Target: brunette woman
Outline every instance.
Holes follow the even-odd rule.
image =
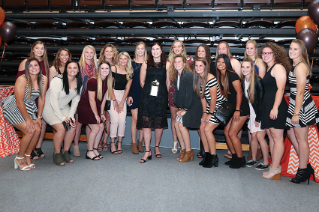
[[[201,102],[199,96],[194,92],[193,85],[193,74],[188,64],[185,56],[181,55],[175,55],[173,62],[174,69],[169,73],[175,75],[175,80],[171,77],[174,81],[176,90],[175,91],[174,101],[178,109],[175,125],[178,138],[180,142],[181,148],[181,155],[178,161],[181,162],[188,162],[189,160],[193,161],[194,153],[191,147],[191,143],[189,131],[189,128],[199,129],[200,125],[200,120],[202,115],[202,111]]]
[[[258,143],[260,144],[261,150],[263,157],[263,162],[257,165],[256,170],[263,170],[268,168],[269,164],[268,160],[269,150],[267,142],[265,139],[266,131],[260,128],[261,117],[262,113],[262,102],[264,91],[262,83],[262,79],[259,77],[254,69],[254,62],[249,58],[245,58],[242,62],[242,75],[243,73],[242,89],[244,90],[245,96],[248,100],[250,112],[248,123],[248,127],[249,131],[248,132],[251,136],[250,147],[252,154],[252,159],[247,162],[246,166],[251,167],[257,164],[257,155]]]
[[[131,62],[131,58],[127,52],[120,52],[118,56],[118,64],[111,68],[113,76],[114,83],[111,105],[109,110],[111,122],[110,131],[111,145],[110,150],[112,154],[116,153],[121,155],[122,151],[122,141],[124,137],[125,133],[126,117],[127,112],[126,101],[132,82],[133,70]],[[118,135],[117,150],[115,148],[115,139]]]
[[[64,160],[68,163],[73,163],[73,161],[70,157],[69,152],[70,147],[75,134],[75,121],[74,117],[80,98],[80,93],[82,89],[82,85],[80,69],[78,63],[72,61],[66,62],[66,71],[64,71],[63,76],[59,75],[53,79],[50,83],[50,87],[46,95],[46,100],[43,112],[43,118],[48,124],[52,126],[53,130],[53,146],[54,144],[53,162],[57,165],[61,166],[65,165]],[[64,140],[63,153],[61,153],[61,148]],[[72,102],[70,107],[69,103]]]
[[[40,63],[41,71],[44,76],[48,76],[49,66],[49,64],[47,55],[47,51],[45,45],[42,41],[36,41],[31,47],[30,58],[37,58]],[[46,130],[46,124],[43,120],[41,126],[41,132],[39,137],[39,141],[37,143],[35,148],[32,152],[31,154],[31,158],[36,159],[45,157],[45,156],[41,148]],[[27,60],[28,59],[24,59],[20,64],[18,69],[17,78],[25,73],[25,64]],[[38,105],[38,99],[35,100],[37,107]],[[44,88],[47,90],[47,87]]]
[[[66,63],[69,61],[71,61],[72,56],[70,51],[66,48],[60,48],[57,53],[54,62],[53,60],[53,65],[50,67],[49,72],[49,81],[50,81],[56,76],[60,74],[61,76],[64,72]]]
[[[147,59],[147,53],[146,46],[144,42],[139,42],[136,46],[135,52],[135,56],[132,62],[132,66],[134,70],[134,72],[133,76],[132,83],[129,94],[128,95],[127,103],[130,108],[132,116],[131,129],[132,142],[131,144],[132,152],[133,154],[137,154],[140,152],[144,152],[143,145],[142,146],[143,138],[143,133],[141,129],[139,131],[138,147],[136,143],[137,131],[136,125],[137,121],[138,108],[141,96],[142,90],[142,88],[140,84],[140,69],[142,65]]]
[[[41,69],[39,61],[35,58],[29,58],[25,63],[25,74],[24,74],[17,78],[14,89],[15,89],[15,94],[3,99],[3,115],[11,124],[23,133],[23,137],[21,138],[19,151],[14,161],[14,169],[29,170],[35,167],[30,158],[32,152],[39,138],[41,128],[43,107],[44,107],[46,89],[48,81],[46,76],[43,75]],[[34,100],[39,97],[38,104],[38,108],[36,105]],[[36,112],[38,116],[35,115]]]
[[[104,61],[110,62],[109,63],[111,67],[117,64],[118,51],[117,51],[116,47],[112,44],[106,44],[102,49],[100,53],[100,58],[99,56],[98,64],[99,64]],[[103,139],[99,144],[98,149],[100,150],[107,151],[109,147],[108,146],[107,141],[109,134],[110,130],[110,116],[108,110],[106,110],[104,111],[106,120],[105,123],[108,130],[103,132],[105,133],[103,135]],[[111,100],[111,96],[107,98]]]
[[[89,78],[90,78],[95,75],[96,75],[97,69],[97,59],[96,52],[94,47],[90,45],[86,45],[88,46],[85,46],[82,52],[79,63],[81,79],[83,83],[83,89],[84,89]],[[76,133],[74,139],[74,156],[80,156],[79,145],[79,141],[81,133],[82,124],[78,122],[78,116],[76,113]],[[89,128],[87,127],[86,127],[86,133],[88,136],[89,132]],[[82,89],[80,93],[84,93]]]
[[[269,42],[261,48],[262,59],[267,65],[266,73],[262,81],[264,86],[265,93],[263,103],[262,115],[261,122],[261,128],[266,130],[270,140],[269,143],[271,153],[272,163],[268,172],[263,172],[263,177],[269,179],[280,179],[281,175],[281,169],[280,162],[284,152],[284,140],[283,135],[284,131],[286,122],[286,115],[288,107],[284,99],[284,92],[286,83],[287,75],[287,70],[290,70],[291,66],[286,52],[283,47],[281,47],[273,43]]]
[[[309,80],[312,74],[305,44],[302,40],[295,39],[291,43],[289,50],[289,58],[293,60],[293,65],[289,73],[288,77],[290,89],[290,97],[286,122],[287,126],[292,127],[288,130],[289,138],[295,137],[290,141],[297,141],[292,143],[299,157],[299,166],[298,171],[295,177],[291,179],[291,182],[296,183],[303,182],[310,178],[311,174],[314,175],[314,171],[308,162],[309,158],[309,154],[308,133],[309,125],[313,125],[319,123],[319,115],[315,104],[309,92],[308,85],[309,87]]]
[[[225,136],[228,147],[232,154],[232,159],[224,164],[229,165],[230,168],[236,168],[245,167],[246,163],[245,157],[243,157],[241,142],[238,134],[242,128],[247,119],[249,115],[249,107],[247,99],[243,96],[243,92],[241,87],[241,83],[238,75],[233,71],[231,66],[229,57],[225,54],[221,54],[216,58],[217,63],[216,76],[224,96],[235,108],[235,111],[232,118],[226,126],[225,125],[224,132]]]
[[[86,159],[97,160],[104,158],[98,153],[97,148],[99,142],[100,142],[102,134],[104,130],[103,122],[105,121],[104,110],[105,105],[106,101],[106,91],[108,90],[110,97],[112,94],[112,75],[110,71],[111,68],[109,62],[102,62],[99,66],[97,75],[89,79],[82,95],[80,101],[78,105],[78,112],[79,122],[82,124],[87,124],[90,129],[90,134],[87,135],[87,148]]]
[[[151,52],[149,53],[147,61],[143,63],[141,68],[140,79],[141,85],[143,89],[139,107],[138,110],[138,115],[137,128],[143,128],[144,139],[145,145],[145,153],[139,163],[145,163],[147,160],[152,158],[152,154],[150,150],[151,137],[152,133],[152,129],[155,130],[155,154],[157,158],[162,158],[159,150],[159,146],[161,139],[163,128],[168,128],[167,119],[168,89],[167,89],[169,85],[168,70],[166,63],[166,56],[161,47],[159,43],[155,42],[151,47]]]
[[[253,39],[251,39],[246,42],[245,54],[245,58],[249,58],[253,61],[254,65],[254,68],[256,73],[259,77],[263,78],[266,72],[266,66],[262,59],[258,57],[258,47],[256,41]]]
[[[175,155],[177,153],[178,145],[177,137],[176,133],[175,124],[176,116],[178,109],[174,103],[174,98],[175,90],[174,83],[170,77],[170,84],[168,90],[169,90],[168,97],[168,103],[170,108],[171,114],[171,127],[173,138],[173,144],[172,151]],[[173,59],[175,55],[180,54],[186,57],[189,67],[192,67],[193,62],[193,58],[191,56],[187,55],[185,46],[182,41],[176,40],[175,40],[171,46],[168,61],[168,67],[171,72],[174,67],[170,65],[173,63]]]
[[[215,77],[216,73],[216,68],[215,64],[212,60],[211,58],[210,47],[205,44],[201,44],[197,47],[195,55],[195,60],[200,57],[205,58],[208,63],[208,65],[207,67],[211,74],[212,73]]]

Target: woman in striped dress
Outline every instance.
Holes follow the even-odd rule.
[[[24,74],[17,78],[15,85],[15,94],[3,99],[3,115],[11,124],[23,133],[23,136],[20,142],[20,146],[18,154],[14,161],[14,165],[15,169],[20,168],[20,170],[29,170],[35,167],[30,158],[32,150],[33,150],[39,138],[42,120],[42,113],[44,105],[46,89],[48,81],[46,76],[42,75],[39,61],[34,58],[29,58],[25,63],[25,74]],[[35,103],[35,99],[39,97],[38,108]]]
[[[315,104],[308,90],[309,81],[311,74],[311,70],[306,48],[306,47],[303,41],[296,39],[292,41],[289,50],[289,58],[293,60],[293,65],[289,74],[288,77],[290,89],[290,97],[286,121],[286,125],[290,127],[288,131],[288,135],[299,157],[299,168],[295,178],[291,178],[291,182],[296,183],[304,182],[313,174],[313,170],[310,164],[308,164],[309,156],[308,133],[309,125],[313,125],[319,122],[319,115]]]
[[[217,128],[220,122],[215,116],[216,111],[226,99],[221,95],[219,86],[216,77],[212,74],[208,72],[207,68],[209,64],[208,63],[205,58],[196,58],[194,68],[195,69],[194,76],[194,84],[193,82],[194,89],[197,95],[201,97],[202,106],[204,111],[201,120],[200,131],[201,135],[200,136],[205,150],[205,154],[202,161],[198,164],[206,168],[210,168],[213,166],[218,167],[218,157],[216,153],[216,147],[215,138],[213,134],[213,130]]]

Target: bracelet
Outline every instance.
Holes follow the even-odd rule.
[[[236,111],[243,112],[240,110],[234,110]]]
[[[103,113],[101,113],[101,115],[106,115]]]
[[[299,113],[294,113],[293,116],[299,116]]]
[[[41,118],[42,120],[42,116],[39,117],[39,116],[36,118]]]

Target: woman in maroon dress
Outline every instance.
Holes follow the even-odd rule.
[[[48,76],[49,66],[49,65],[46,48],[44,43],[41,41],[36,41],[31,47],[30,58],[36,58],[40,62],[40,66],[42,71],[43,76]],[[32,152],[31,154],[31,158],[36,159],[45,157],[45,156],[41,149],[42,144],[46,130],[46,126],[47,126],[46,122],[42,120],[41,128],[41,132],[39,138],[39,139],[35,148]],[[22,75],[25,74],[25,66],[27,59],[29,58],[25,59],[20,63],[17,75],[17,78]],[[36,103],[38,106],[38,99],[36,99]]]
[[[87,134],[87,148],[86,159],[97,160],[104,158],[98,153],[97,148],[99,143],[104,129],[103,123],[105,119],[104,109],[106,101],[106,91],[108,90],[110,97],[112,93],[112,74],[110,74],[110,64],[107,62],[101,62],[100,66],[99,66],[97,75],[96,75],[89,79],[87,83],[78,106],[78,113],[79,123],[88,125],[90,129],[89,134]]]

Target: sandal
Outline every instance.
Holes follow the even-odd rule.
[[[62,155],[61,152],[59,153],[53,153],[53,161],[56,165],[60,166],[64,166],[65,164],[64,165],[64,160]]]
[[[28,163],[26,160],[27,165],[31,168],[36,168],[35,163],[34,165],[31,160],[31,165],[30,163],[29,165]],[[25,154],[26,157],[30,157],[30,161],[31,159],[31,155],[29,155]]]
[[[149,155],[145,161],[145,159],[141,158],[140,161],[140,163],[144,163],[148,161],[147,160],[151,160],[152,158],[152,153],[150,156]],[[147,152],[152,152],[150,151],[144,151]]]
[[[103,142],[102,149],[103,151],[107,151],[109,147],[106,141],[104,144]]]
[[[40,158],[44,158],[45,156],[41,148],[36,148],[35,147],[34,152],[36,152],[36,155]]]
[[[33,150],[32,150],[30,158],[34,160],[40,159],[39,158],[37,151],[35,149]]]
[[[103,157],[102,155],[98,153],[97,158],[98,156],[101,160]],[[96,148],[94,148],[92,149],[98,151],[98,149]]]
[[[121,154],[122,152],[122,146],[121,149],[117,149],[118,154]],[[121,143],[122,145],[122,140],[121,142],[119,141],[118,140],[116,144],[117,148],[119,148],[118,145],[118,143]]]
[[[155,155],[157,159],[158,158],[161,158],[161,153]],[[155,146],[154,150],[155,152],[155,148],[159,148],[159,146]]]
[[[116,142],[110,142],[110,148],[109,148],[111,153],[114,154],[118,154],[118,151],[117,150],[113,151],[112,150],[112,145],[113,143],[115,147],[115,143]],[[115,149],[116,149],[117,148],[115,148]]]
[[[95,160],[100,160],[100,158],[99,157],[95,155],[96,156],[92,157],[87,156],[87,153],[90,151],[92,151],[94,154],[93,150],[87,150],[86,157],[86,159]]]
[[[102,151],[103,149],[102,145],[102,141],[100,141],[98,145],[98,149],[97,147],[98,151]]]
[[[172,153],[175,154],[177,153],[178,149],[178,141],[174,141],[173,144]]]
[[[23,171],[30,170],[31,168],[31,167],[24,163],[26,162],[23,160],[21,159],[24,159],[24,157],[20,157],[16,156],[16,158],[14,160],[14,168],[16,169],[20,168],[19,169]],[[17,162],[17,161],[17,160],[21,160],[23,161]],[[23,166],[24,165],[26,166]]]

